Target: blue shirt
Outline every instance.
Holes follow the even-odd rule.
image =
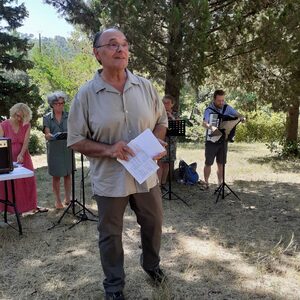
[[[221,108],[220,109],[215,106],[213,102],[205,109],[204,114],[203,120],[209,124],[210,114],[215,113],[216,113],[215,111],[219,112],[221,114],[228,116],[236,117],[238,114],[236,110],[234,109],[229,105],[228,104],[224,112],[221,111],[223,111],[223,107]],[[213,108],[215,110],[212,110]],[[210,109],[211,107],[212,109]]]

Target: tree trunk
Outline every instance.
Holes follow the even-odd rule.
[[[175,104],[174,109],[178,111],[180,107],[179,98],[183,80],[181,72],[182,56],[183,33],[182,30],[183,26],[180,18],[175,18],[170,21],[169,28],[169,38],[168,53],[166,70],[165,89],[165,93],[172,95],[175,99]],[[185,2],[181,0],[175,0],[172,5],[180,11]]]
[[[176,67],[172,66],[173,62],[167,64],[166,76],[165,85],[165,94],[169,94],[173,96],[175,99],[175,103],[174,110],[179,111],[180,105],[179,100],[181,87],[182,87],[181,79],[178,75],[179,70],[176,69]]]
[[[180,112],[180,105],[179,98],[183,80],[181,71],[182,57],[183,31],[182,30],[183,26],[180,18],[175,18],[170,21],[169,28],[169,38],[168,53],[166,70],[165,87],[165,94],[171,94],[175,99],[175,104],[173,110]],[[184,1],[180,0],[173,1],[173,5],[180,11],[182,7]],[[174,163],[170,163],[170,172],[169,176],[174,180]]]
[[[295,147],[289,147],[291,151],[290,150],[290,154],[297,155],[299,151],[297,148],[298,137],[299,117],[299,107],[300,103],[299,99],[298,99],[290,103],[287,113],[286,126],[286,146],[295,145]]]

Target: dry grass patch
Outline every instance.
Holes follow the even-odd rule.
[[[215,204],[214,190],[216,181],[215,168],[212,174],[212,185],[209,191],[201,191],[198,186],[185,186],[174,183],[174,191],[189,203],[189,208],[181,202],[164,200],[165,217],[163,231],[161,256],[163,269],[168,273],[169,281],[161,287],[155,287],[139,266],[140,245],[139,232],[134,213],[128,208],[124,220],[124,240],[126,279],[125,295],[130,299],[253,299],[300,299],[300,257],[299,248],[300,208],[299,200],[300,190],[299,161],[292,162],[275,160],[270,157],[266,148],[260,144],[230,144],[226,181],[238,194],[242,202],[231,195]],[[21,237],[10,228],[0,228],[0,299],[103,299],[102,274],[97,246],[98,241],[96,223],[92,222],[83,222],[69,231],[69,226],[76,220],[69,213],[55,229],[48,230],[63,213],[52,208],[54,204],[50,178],[47,174],[45,155],[34,157],[38,182],[39,204],[51,208],[48,214],[39,214],[22,218],[24,233]],[[179,148],[178,157],[190,162],[197,161],[199,174],[202,175],[204,153],[203,147]],[[86,183],[86,197],[89,208],[96,212],[96,206],[91,197],[88,177]],[[80,201],[80,169],[79,164],[76,176],[77,197]],[[87,175],[87,162],[85,170]]]

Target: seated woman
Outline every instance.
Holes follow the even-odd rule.
[[[13,161],[21,164],[26,168],[34,171],[31,157],[28,148],[31,127],[30,124],[32,113],[29,107],[25,104],[21,103],[16,103],[10,110],[10,118],[0,123],[0,136],[10,138],[12,143],[12,151]],[[45,208],[41,208],[37,206],[37,198],[36,179],[34,175],[33,177],[14,180],[16,205],[19,213],[32,212],[45,212],[49,210]],[[5,197],[4,192],[4,183],[0,181],[0,198],[4,199]],[[12,207],[8,206],[8,212],[15,213]],[[0,203],[0,211],[4,211],[4,205]],[[11,189],[9,186],[8,190],[11,194]],[[9,194],[9,199],[11,199],[11,195]]]
[[[43,121],[44,134],[47,141],[47,150],[48,172],[52,177],[52,184],[55,197],[55,207],[59,209],[64,207],[60,195],[60,178],[64,176],[64,185],[65,195],[64,204],[66,205],[70,204],[71,190],[72,156],[72,150],[67,148],[67,142],[66,137],[68,113],[64,111],[64,107],[66,96],[63,92],[58,91],[48,95],[48,103],[52,110],[44,116]],[[57,137],[59,133],[61,137]]]

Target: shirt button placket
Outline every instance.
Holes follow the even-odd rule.
[[[129,137],[130,139],[131,133],[132,132],[129,128],[128,117],[128,112],[129,114],[126,104],[126,99],[124,95],[125,94],[121,95],[123,103],[124,112],[125,116],[125,123],[127,127],[128,138]]]

